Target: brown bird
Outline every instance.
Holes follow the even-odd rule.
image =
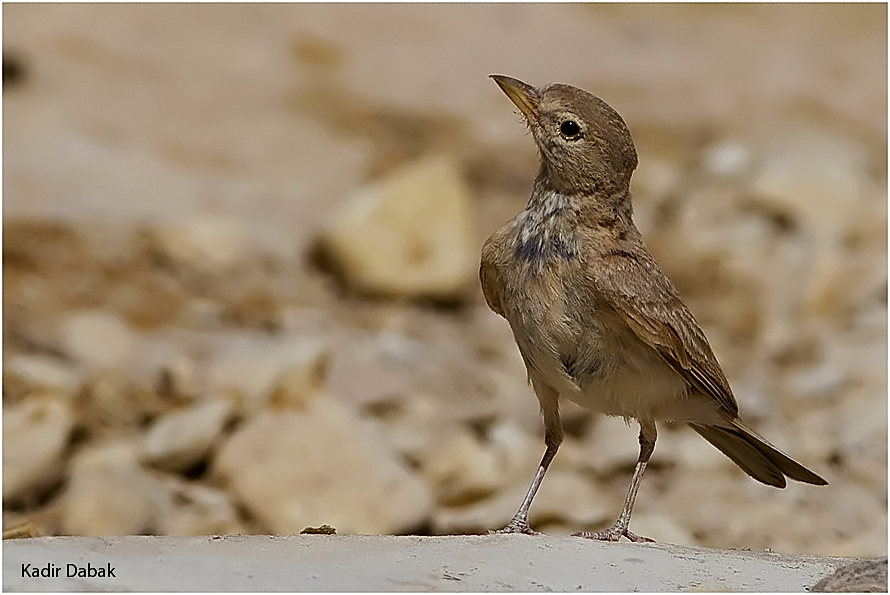
[[[524,115],[540,153],[540,167],[527,208],[487,240],[482,251],[480,279],[488,306],[509,322],[542,411],[546,448],[541,464],[515,517],[501,532],[534,534],[527,521],[529,506],[564,436],[559,411],[560,395],[592,410],[638,421],[640,451],[622,513],[611,528],[598,532],[580,532],[573,535],[616,542],[622,535],[633,541],[652,541],[628,531],[635,498],[657,438],[656,421],[683,421],[756,480],[783,489],[788,479],[824,486],[827,482],[767,442],[740,421],[737,402],[702,330],[673,285],[648,252],[633,221],[629,184],[638,160],[634,144],[622,117],[602,100],[583,90],[560,83],[538,88],[504,75],[491,76]]]

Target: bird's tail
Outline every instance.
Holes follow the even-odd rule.
[[[754,479],[771,486],[782,488],[786,486],[785,477],[798,481],[815,485],[827,485],[828,482],[782,452],[737,420],[733,420],[728,427],[705,425],[690,423],[690,427],[723,453]]]

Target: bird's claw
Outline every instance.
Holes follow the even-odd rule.
[[[503,529],[488,532],[489,535],[500,534],[512,534],[519,533],[527,535],[541,535],[541,533],[533,530],[528,524],[527,520],[513,518]]]
[[[616,542],[623,536],[632,542],[637,543],[654,543],[654,540],[647,537],[635,535],[626,528],[616,525],[608,529],[602,531],[596,532],[585,531],[573,533],[572,536],[601,541]]]

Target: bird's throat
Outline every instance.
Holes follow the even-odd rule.
[[[527,207],[513,221],[514,231],[512,247],[517,259],[530,265],[535,270],[539,270],[548,260],[557,259],[571,261],[578,257],[580,250],[580,241],[576,234],[576,226],[578,209],[572,198],[537,186]]]

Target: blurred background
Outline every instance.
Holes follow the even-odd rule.
[[[565,81],[599,95],[623,114],[641,157],[633,185],[637,226],[709,336],[750,425],[831,482],[825,489],[793,483],[781,491],[754,482],[687,427],[664,427],[639,496],[631,530],[664,542],[848,556],[887,554],[887,5],[320,5],[6,4],[3,8],[3,527],[28,523],[43,535],[294,533],[327,524],[341,533],[476,533],[505,525],[515,511],[544,451],[537,405],[507,324],[486,308],[475,276],[483,239],[525,207],[536,170],[536,152],[512,104],[487,76],[499,72],[537,84]],[[637,452],[637,428],[564,404],[567,437],[530,512],[533,527],[556,534],[608,526],[620,510]]]

